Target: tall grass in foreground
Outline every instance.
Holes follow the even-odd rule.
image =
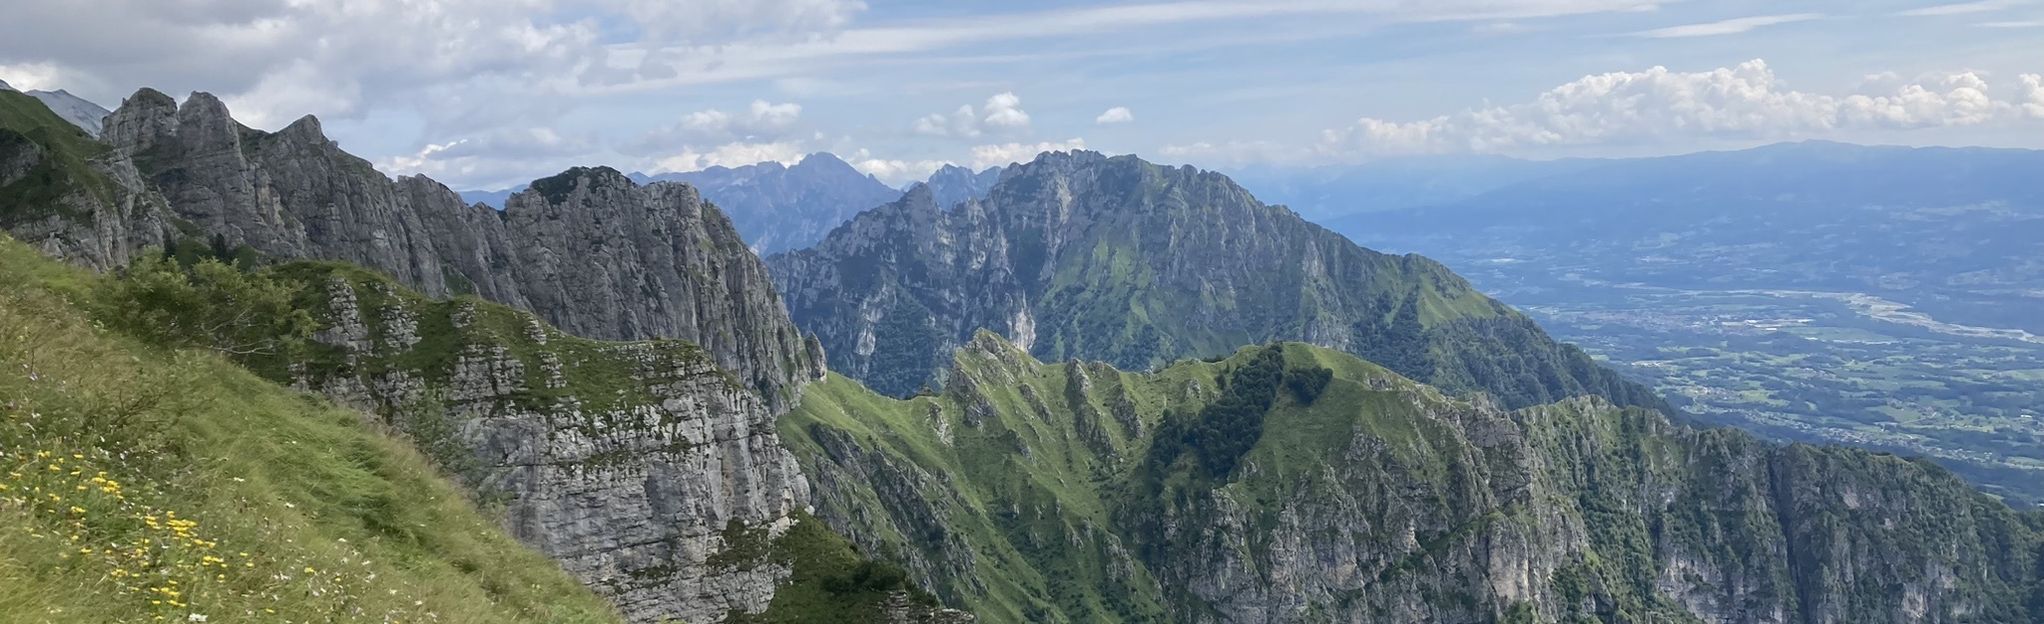
[[[55,264],[15,241],[0,236],[0,622],[614,622],[616,617],[603,602],[542,557],[507,537],[412,449],[373,430],[358,414],[262,380],[211,352],[162,350],[96,326],[80,308],[97,277]]]

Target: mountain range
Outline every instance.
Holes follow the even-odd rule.
[[[950,354],[981,329],[992,330],[1041,358],[1104,361],[1124,369],[1143,370],[1184,358],[1224,355],[1245,344],[1293,340],[1349,351],[1451,391],[1482,391],[1514,408],[1594,393],[1628,405],[1662,406],[1650,393],[1600,368],[1581,352],[1552,341],[1525,317],[1478,292],[1443,266],[1417,255],[1393,256],[1364,249],[1281,208],[1265,205],[1221,174],[1089,152],[1049,153],[1005,171],[987,196],[944,210],[927,189],[913,190],[898,202],[861,214],[813,248],[770,257],[767,262],[796,322],[821,340],[833,368],[887,394],[903,395],[942,384]]]
[[[861,212],[899,198],[903,192],[886,186],[870,175],[862,174],[834,154],[820,152],[806,156],[791,167],[774,161],[734,167],[715,166],[692,172],[649,174],[634,172],[628,176],[639,185],[665,180],[688,183],[732,218],[742,238],[762,256],[814,246],[827,232]],[[985,195],[1000,176],[1001,168],[991,167],[978,172],[946,164],[925,180],[909,184],[928,186],[940,205],[949,206]],[[501,206],[523,187],[493,191],[460,191],[465,202]]]
[[[1375,253],[1256,198],[1221,174],[1084,152],[1046,154],[1001,172],[986,193],[944,207],[927,183],[834,229],[813,248],[760,260],[715,204],[685,182],[639,183],[610,168],[577,168],[534,181],[496,211],[420,176],[391,180],[333,144],[310,116],[272,134],[237,124],[216,98],[142,91],[126,99],[97,141],[31,97],[0,92],[0,223],[14,240],[0,240],[0,341],[0,374],[0,388],[31,388],[35,419],[0,419],[0,448],[48,448],[49,422],[77,423],[77,458],[151,457],[149,496],[183,491],[210,502],[198,527],[233,526],[231,505],[286,519],[317,500],[321,531],[264,543],[277,549],[402,547],[401,580],[473,621],[961,622],[1656,621],[1751,623],[2035,621],[2044,589],[2044,515],[2013,509],[1929,463],[1845,448],[1772,445],[1737,431],[1672,423],[1663,403],[1424,256]],[[0,562],[35,561],[25,594],[121,619],[206,619],[183,596],[245,606],[238,569],[92,602],[65,596],[167,516],[50,508],[1,505]],[[340,594],[295,592],[275,603],[308,621],[360,619],[360,590],[403,590],[336,574]],[[314,578],[360,555],[337,554],[245,580]],[[438,524],[418,516],[418,492],[464,492]],[[40,541],[44,526],[81,530],[87,556]],[[575,579],[613,612],[599,613],[561,579]],[[47,456],[5,454],[44,478]],[[297,495],[249,490],[286,478]],[[326,431],[294,454],[298,428]],[[192,547],[182,518],[161,531]]]
[[[718,166],[692,172],[653,175],[633,174],[636,182],[671,181],[684,182],[696,188],[732,218],[742,238],[762,255],[811,246],[833,227],[859,212],[898,198],[901,193],[828,153],[815,153],[788,167],[771,161],[732,168]]]

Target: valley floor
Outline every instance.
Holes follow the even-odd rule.
[[[1511,263],[1460,261],[1458,268],[1495,296],[1521,307],[1559,338],[1576,344],[1629,376],[1648,383],[1706,423],[1736,426],[1780,439],[1844,444],[1930,457],[1996,493],[2022,504],[2044,502],[2044,339],[2026,330],[1956,322],[1878,294],[1798,289],[1686,289],[1604,281],[1569,272],[1557,279]]]

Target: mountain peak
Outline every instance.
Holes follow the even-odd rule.
[[[831,152],[820,151],[806,155],[797,163],[795,167],[823,167],[827,166],[834,167],[841,166],[848,169],[852,167],[848,163]]]
[[[294,121],[278,133],[323,141],[326,140],[321,123],[315,115],[307,114]]]
[[[1072,150],[1057,150],[1041,152],[1027,164],[1042,166],[1078,167],[1108,160],[1109,157],[1100,152],[1080,149]],[[1126,157],[1141,161],[1140,158],[1130,155]]]
[[[123,100],[119,108],[125,109],[131,106],[168,107],[174,109],[177,105],[175,98],[151,87],[140,87],[132,94]]]
[[[194,112],[190,114],[216,114],[220,116],[232,118],[225,103],[210,92],[200,91],[192,91],[179,109],[180,114],[185,114],[189,110]]]
[[[586,186],[590,187],[603,186],[620,186],[626,188],[634,188],[638,185],[616,169],[606,166],[587,167],[579,165],[552,176],[535,180],[530,184],[527,190],[516,194],[536,193],[549,204],[558,204],[563,202],[577,189]]]

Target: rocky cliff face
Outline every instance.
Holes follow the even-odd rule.
[[[530,316],[477,300],[431,301],[367,273],[321,265],[294,268],[297,278],[317,287],[303,299],[324,323],[313,352],[269,365],[280,377],[382,417],[445,467],[465,479],[486,500],[500,501],[512,535],[553,558],[573,575],[607,597],[633,622],[716,621],[730,611],[761,612],[790,573],[787,566],[719,564],[721,554],[737,548],[733,536],[756,530],[778,536],[810,497],[807,482],[775,433],[771,411],[695,346],[677,341],[606,343],[573,337]]]
[[[1578,621],[1751,623],[2032,621],[2044,518],[2011,510],[1932,465],[1853,450],[1768,445],[1741,433],[1674,426],[1659,415],[1591,397],[1513,411],[1458,400],[1343,354],[1295,344],[1135,375],[1096,364],[1042,364],[988,333],[961,352],[944,394],[901,401],[877,397],[838,377],[819,385],[780,427],[818,486],[819,514],[873,550],[897,553],[940,594],[994,622],[1304,622],[1317,621],[1566,622]]]
[[[101,270],[128,265],[134,251],[145,245],[161,243],[171,230],[165,200],[144,184],[132,161],[96,142],[83,131],[61,120],[34,98],[12,91],[0,91],[0,228],[51,256]]]
[[[808,155],[792,167],[771,161],[734,168],[714,167],[699,171],[637,178],[642,181],[678,181],[692,185],[730,216],[741,236],[762,255],[809,247],[853,215],[899,198],[902,194],[827,152]]]
[[[243,362],[270,376],[377,414],[490,500],[502,501],[513,535],[556,559],[636,621],[715,621],[730,612],[761,613],[789,578],[792,558],[739,565],[724,555],[737,535],[779,535],[810,497],[806,481],[776,437],[773,420],[806,380],[821,377],[820,354],[790,326],[757,258],[738,241],[727,220],[682,184],[639,186],[608,169],[578,169],[538,181],[502,212],[462,205],[445,187],[417,176],[392,182],[325,139],[309,116],[273,135],[240,127],[212,97],[197,93],[183,106],[145,89],[108,119],[108,148],[11,92],[0,97],[0,217],[12,233],[57,256],[102,269],[123,267],[140,248],[178,237],[246,245],[271,257],[337,260],[370,268],[374,273],[332,263],[289,266],[309,287],[299,305],[317,312],[325,327],[310,353],[248,355]],[[671,336],[687,339],[620,343],[596,342],[579,336]],[[566,329],[476,297],[439,300],[452,293],[477,295],[554,319]]]
[[[1225,354],[1246,343],[1298,340],[1360,354],[1410,376],[1457,392],[1484,391],[1515,408],[1582,394],[1600,394],[1626,404],[1659,405],[1649,392],[1596,366],[1583,353],[1552,341],[1523,316],[1484,296],[1439,264],[1418,256],[1393,256],[1366,250],[1279,207],[1264,205],[1220,174],[1086,152],[1048,154],[1006,170],[986,197],[945,209],[927,187],[919,187],[897,202],[860,215],[812,249],[772,257],[767,261],[797,323],[819,336],[833,367],[885,393],[902,395],[942,381],[951,352],[984,327],[1042,358],[1100,359],[1126,369],[1146,369],[1181,357]]]
[[[532,311],[572,334],[605,339],[672,338],[701,344],[717,365],[738,375],[776,407],[785,406],[794,386],[817,376],[820,357],[791,325],[758,259],[747,250],[725,217],[687,186],[672,184],[637,185],[613,170],[578,168],[540,181],[510,199],[501,213],[488,207],[463,205],[458,195],[429,178],[411,177],[391,181],[323,136],[318,120],[307,116],[272,134],[236,124],[216,97],[196,92],[181,106],[163,94],[145,88],[108,117],[105,138],[117,155],[134,159],[148,187],[160,190],[172,215],[200,231],[275,257],[341,260],[384,272],[432,296],[470,293]]]

